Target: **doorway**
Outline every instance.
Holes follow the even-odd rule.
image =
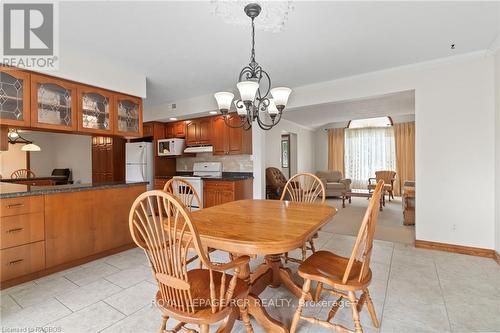
[[[281,158],[280,156],[281,164],[281,170],[287,179],[296,174],[297,172],[297,134],[293,133],[285,133],[281,135]]]

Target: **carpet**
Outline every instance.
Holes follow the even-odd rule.
[[[390,202],[386,200],[386,205],[383,210],[379,214],[374,238],[381,240],[409,244],[414,244],[415,238],[415,226],[403,226],[402,202],[400,197],[397,197]],[[328,232],[346,235],[357,236],[360,226],[368,204],[367,198],[352,198],[352,202],[350,205],[346,200],[346,208],[342,208],[342,199],[331,198],[326,201],[331,206],[336,207],[338,211],[336,215],[322,230]]]

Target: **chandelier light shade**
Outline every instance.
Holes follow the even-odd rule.
[[[291,89],[286,87],[278,87],[271,89],[271,79],[267,72],[255,61],[255,26],[254,21],[261,11],[260,4],[252,3],[245,6],[244,10],[247,16],[251,19],[252,33],[252,45],[250,63],[241,70],[238,80],[237,87],[240,97],[233,102],[240,119],[240,123],[235,125],[229,124],[226,117],[230,110],[234,95],[229,92],[219,92],[214,95],[217,102],[220,113],[225,116],[224,119],[227,126],[235,128],[241,127],[247,130],[251,129],[253,121],[257,121],[259,127],[265,130],[269,130],[278,124],[282,117],[282,113],[286,107],[289,97],[291,93]]]
[[[253,102],[255,98],[257,91],[259,88],[259,84],[258,82],[250,81],[243,81],[236,84],[241,97],[242,102]]]
[[[274,100],[275,105],[279,108],[280,107],[286,107],[288,100],[289,97],[291,93],[291,89],[286,87],[277,87],[270,90],[271,94]]]
[[[219,92],[215,94],[214,94],[220,110],[228,110],[225,112],[228,112],[231,106],[232,102],[234,98],[234,94],[229,92]]]

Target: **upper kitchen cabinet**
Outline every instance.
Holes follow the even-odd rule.
[[[5,67],[0,67],[0,122],[2,125],[25,126],[30,126],[30,74],[26,72],[16,70]]]
[[[102,134],[108,135],[112,135],[114,130],[113,125],[114,110],[113,95],[111,92],[102,89],[86,86],[78,86],[78,131]]]
[[[186,141],[187,145],[199,145],[210,144],[212,141],[211,135],[212,135],[212,117],[207,117],[205,118],[200,118],[191,120],[186,122]]]
[[[140,98],[119,94],[115,94],[116,116],[116,122],[115,133],[116,135],[132,137],[142,137],[142,101]]]
[[[186,122],[184,121],[179,121],[177,122],[167,123],[165,127],[165,138],[169,139],[172,138],[185,138],[186,136]]]
[[[231,155],[252,154],[252,137],[251,130],[245,130],[242,128],[232,128],[227,125],[224,120],[224,116],[216,116],[213,121],[213,136],[212,140],[213,146],[213,155]],[[239,125],[240,119],[236,113],[232,113],[227,116],[227,121],[230,125],[235,127]]]
[[[77,131],[77,85],[64,80],[35,74],[31,74],[31,127],[67,131]]]

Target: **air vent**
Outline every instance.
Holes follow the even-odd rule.
[[[176,104],[174,103],[172,104],[171,105],[171,109],[176,109]]]

